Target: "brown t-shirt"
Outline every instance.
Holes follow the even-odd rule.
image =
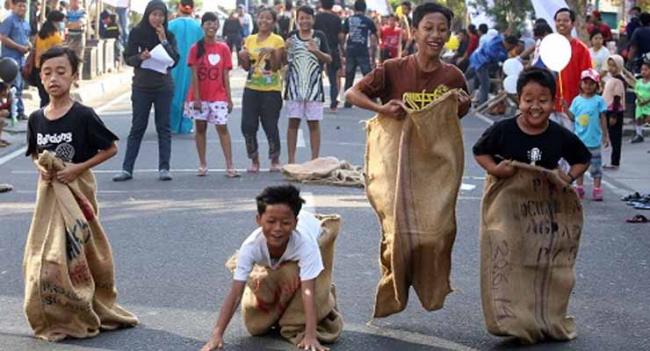
[[[468,93],[467,84],[463,74],[457,67],[443,62],[442,66],[431,72],[425,72],[421,70],[414,55],[411,55],[403,58],[387,60],[357,83],[355,87],[372,99],[379,98],[384,104],[393,99],[402,100],[403,94],[408,92],[419,93],[425,92],[430,93],[434,92],[439,86],[443,85],[450,89],[462,89]],[[469,109],[469,103],[459,107],[459,117],[464,116]]]

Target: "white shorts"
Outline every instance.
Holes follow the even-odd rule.
[[[314,101],[292,101],[286,101],[286,113],[288,118],[306,119],[308,121],[321,121],[323,118],[323,103]]]
[[[184,113],[189,118],[199,121],[207,121],[207,123],[215,125],[226,125],[228,120],[228,107],[227,103],[222,101],[214,102],[210,102],[202,101],[200,110],[194,108],[194,102],[185,102]]]

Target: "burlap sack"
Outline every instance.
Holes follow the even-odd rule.
[[[361,167],[354,166],[347,162],[338,160],[336,157],[322,157],[299,164],[288,164],[283,166],[282,171],[285,178],[290,181],[312,184],[343,186],[354,187],[364,187],[364,179]]]
[[[451,253],[456,233],[455,206],[464,168],[464,156],[462,134],[459,121],[457,95],[461,93],[455,90],[443,95],[419,111],[409,111],[405,120],[398,120],[388,117],[376,116],[367,123],[366,174],[367,196],[380,221],[382,234],[380,258],[382,277],[378,286],[374,313],[374,317],[384,317],[401,311],[407,306],[409,287],[413,287],[423,307],[429,311],[442,308],[446,296],[451,290],[449,278],[451,262]]]
[[[95,194],[95,179],[91,172],[87,171],[74,181],[66,185],[54,180],[50,182],[39,181],[37,195],[36,207],[25,249],[23,268],[25,283],[25,295],[24,308],[26,316],[36,336],[49,341],[56,341],[68,337],[83,338],[97,335],[100,329],[112,329],[137,325],[138,321],[134,315],[120,307],[116,302],[117,292],[115,288],[113,263],[111,249],[106,236],[99,222]],[[46,169],[61,170],[65,165],[49,152],[44,152],[37,162]]]
[[[481,251],[481,288],[483,309],[488,332],[501,336],[514,336],[526,343],[532,343],[546,339],[569,340],[576,336],[574,319],[566,314],[570,295],[575,282],[574,268],[583,222],[582,206],[575,192],[559,178],[556,172],[515,162],[516,173],[512,178],[500,179],[490,176],[486,180],[482,204],[480,237]]]
[[[279,326],[281,335],[295,345],[302,340],[306,323],[305,318],[301,291],[298,265],[294,262],[287,262],[275,271],[261,266],[255,266],[249,277],[241,303],[243,322],[251,335],[260,335],[268,333],[273,326]],[[324,269],[317,278],[315,284],[315,299],[318,324],[317,329],[317,336],[320,341],[326,343],[333,343],[340,335],[343,328],[342,318],[336,307],[336,298],[332,283],[332,274],[335,242],[339,232],[341,218],[337,215],[317,216],[320,220],[323,232],[319,240]],[[233,272],[236,265],[236,256],[232,257],[226,265]]]

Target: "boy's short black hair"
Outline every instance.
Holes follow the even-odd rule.
[[[509,35],[505,36],[504,41],[509,44],[514,46],[519,44],[520,40],[519,36],[515,34],[511,34],[513,35]]]
[[[523,89],[528,83],[533,82],[537,83],[543,87],[549,88],[553,100],[555,97],[557,88],[555,78],[553,74],[547,69],[534,67],[530,67],[522,71],[517,81],[517,94],[521,96]]]
[[[321,6],[323,9],[330,10],[332,9],[335,3],[335,1],[333,0],[320,0]]]
[[[449,27],[451,24],[451,22],[454,16],[453,12],[448,8],[439,4],[435,3],[424,3],[417,6],[413,13],[413,27],[417,28],[420,22],[427,14],[434,13],[439,13],[443,15],[447,20]]]
[[[27,1],[28,0],[12,0],[12,4],[14,4],[14,5],[18,3],[25,3],[26,5]]]
[[[534,36],[537,37],[545,36],[553,33],[553,30],[547,22],[542,22],[544,23],[539,23],[534,26],[533,33]]]
[[[354,10],[354,11],[361,12],[365,12],[367,8],[367,6],[364,0],[356,0],[353,6]]]
[[[639,19],[641,23],[643,26],[647,26],[650,25],[650,13],[646,12],[644,12],[639,15]]]
[[[265,212],[268,205],[285,204],[290,207],[294,215],[297,217],[305,201],[300,196],[300,191],[292,185],[283,185],[279,186],[271,186],[264,189],[256,198],[258,214],[261,216]]]
[[[71,49],[67,47],[58,46],[54,46],[41,55],[40,60],[40,66],[43,67],[43,65],[47,60],[63,56],[66,57],[69,62],[72,69],[72,74],[74,75],[78,73],[80,61],[75,52]]]
[[[478,31],[482,34],[486,34],[488,32],[489,28],[487,24],[483,23],[481,23],[478,27]]]
[[[600,30],[596,29],[594,29],[594,30],[590,32],[590,36],[589,37],[591,41],[596,35],[602,35],[602,32]]]
[[[405,6],[409,8],[410,10],[412,7],[412,3],[409,1],[403,1],[401,4],[401,6]]]
[[[575,11],[565,7],[566,8],[560,8],[559,11],[558,9],[554,15],[554,20],[557,20],[557,18],[559,14],[564,12],[568,12],[571,20],[571,22],[575,22],[576,18],[576,14]]]
[[[300,12],[301,12],[310,16],[314,17],[315,13],[313,8],[307,5],[303,5],[298,8],[296,12],[296,18]]]

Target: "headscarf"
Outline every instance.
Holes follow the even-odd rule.
[[[151,50],[160,43],[156,30],[149,22],[149,17],[152,12],[156,10],[161,10],[164,15],[163,27],[164,27],[166,36],[171,43],[173,35],[168,29],[168,9],[164,2],[160,0],[152,0],[147,5],[142,19],[134,29],[131,35],[135,34],[137,38],[136,41],[141,48]]]

